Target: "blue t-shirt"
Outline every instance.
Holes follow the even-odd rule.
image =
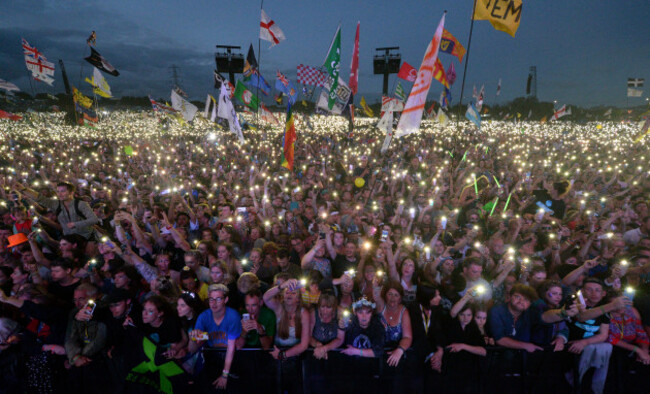
[[[236,340],[241,334],[242,328],[240,315],[233,309],[226,307],[225,316],[219,325],[216,324],[213,317],[212,311],[208,309],[201,313],[198,318],[195,327],[195,329],[208,332],[209,338],[207,344],[211,347],[226,347],[228,340]]]
[[[513,315],[508,309],[507,304],[500,304],[490,309],[489,314],[488,323],[492,336],[496,341],[504,337],[508,337],[523,342],[530,342],[532,326],[538,322],[537,313],[529,308],[520,315],[516,322]]]

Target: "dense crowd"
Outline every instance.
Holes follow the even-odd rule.
[[[392,141],[387,153],[379,153],[384,137],[370,119],[359,119],[353,132],[338,118],[297,116],[294,171],[281,167],[282,128],[266,126],[245,131],[246,144],[200,119],[189,125],[161,119],[149,113],[117,112],[107,115],[95,129],[65,126],[60,115],[28,114],[23,122],[0,122],[0,217],[0,393],[181,391],[188,388],[236,391],[245,368],[280,368],[289,378],[266,381],[265,392],[278,383],[288,392],[301,391],[300,359],[319,359],[318,373],[335,382],[337,374],[325,368],[329,361],[351,366],[366,359],[380,359],[391,378],[389,392],[419,392],[445,388],[445,392],[478,392],[478,376],[489,348],[500,348],[499,373],[516,377],[521,360],[534,370],[536,354],[551,352],[567,355],[556,367],[567,381],[553,383],[566,388],[582,384],[597,392],[623,390],[625,382],[613,380],[614,371],[637,370],[650,388],[649,368],[650,300],[650,218],[648,210],[648,143],[633,144],[636,125],[602,124],[484,122],[479,131],[462,122],[444,127],[424,121],[421,132]],[[244,351],[255,347],[267,357],[254,366],[242,363]],[[359,368],[359,383],[370,370]]]

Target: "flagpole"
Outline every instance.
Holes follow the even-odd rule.
[[[261,77],[261,40],[259,32],[258,34],[258,65],[257,69],[258,75],[258,82],[256,85],[257,89],[256,90],[256,95],[258,99],[258,106],[255,117],[258,127],[260,126],[259,119],[260,101],[259,89],[261,81],[260,79]],[[265,0],[261,0],[261,3],[260,10],[263,11],[263,1]]]
[[[474,0],[473,9],[471,17],[471,22],[467,48],[466,61],[464,68],[462,83],[461,88],[461,93],[459,101],[459,108],[457,120],[457,127],[461,117],[463,105],[462,103],[464,91],[466,76],[469,60],[470,51],[472,35],[473,31],[474,20],[474,16],[476,8],[476,4],[477,0]]]

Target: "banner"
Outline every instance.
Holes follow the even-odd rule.
[[[325,82],[317,103],[316,107],[333,114],[341,114],[350,100],[351,91],[345,82],[339,77],[337,85],[336,85],[334,94],[335,102],[334,106],[330,109],[329,107],[330,89],[332,89],[333,81],[329,76]]]
[[[475,7],[474,20],[488,20],[496,30],[503,31],[514,37],[519,26],[522,9],[522,0],[476,0]]]

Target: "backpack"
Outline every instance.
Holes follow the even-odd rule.
[[[80,200],[76,199],[73,200],[73,205],[75,213],[84,220],[87,219],[83,212],[79,210],[79,206]],[[62,208],[61,201],[59,201],[59,204],[57,209],[55,213],[57,218],[62,211]]]

